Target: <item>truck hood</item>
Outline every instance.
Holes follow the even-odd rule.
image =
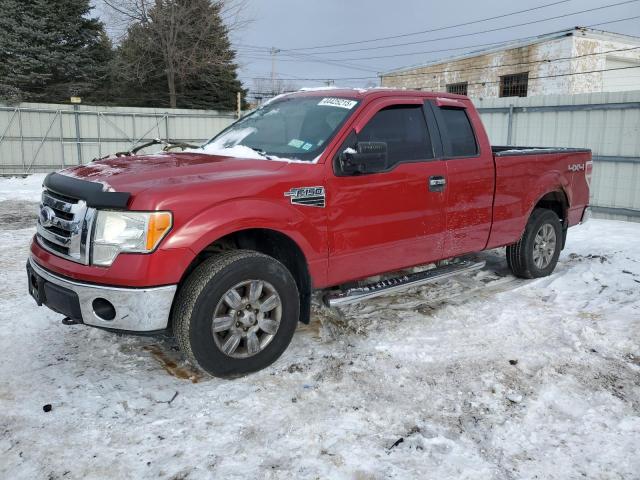
[[[133,196],[149,188],[160,189],[204,182],[213,182],[228,181],[239,182],[252,177],[269,177],[287,164],[281,161],[247,159],[196,153],[162,153],[153,155],[127,156],[94,161],[86,165],[71,167],[60,172],[61,174],[84,180],[102,184],[105,191],[129,192]]]

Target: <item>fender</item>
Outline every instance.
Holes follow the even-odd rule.
[[[559,171],[554,170],[546,173],[539,178],[534,186],[525,198],[526,211],[524,216],[521,230],[521,234],[523,233],[528,220],[538,202],[547,194],[555,192],[563,192],[567,201],[567,207],[571,206],[570,184],[566,177],[562,175]]]
[[[513,177],[498,179],[496,186],[496,192],[502,192],[506,199],[506,203],[494,206],[494,219],[490,238],[485,248],[489,249],[511,244],[517,241],[522,236],[529,218],[535,206],[546,194],[558,191],[563,192],[569,205],[571,204],[570,185],[567,179],[557,170],[552,170],[535,179],[532,185],[498,185],[500,181],[513,182]],[[520,195],[521,200],[511,204],[512,199],[517,199]],[[527,176],[525,180],[530,180],[532,176]]]
[[[325,285],[327,272],[327,237],[326,214],[324,209],[311,209],[307,207],[297,207],[270,200],[245,198],[243,199],[233,199],[219,203],[200,212],[179,227],[168,237],[164,248],[188,248],[196,255],[217,240],[227,235],[246,229],[269,229],[287,236],[297,244],[306,258],[310,274],[315,285]]]

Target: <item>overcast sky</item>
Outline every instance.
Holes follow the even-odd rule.
[[[296,87],[322,85],[321,81],[305,80],[309,78],[335,79],[336,85],[361,86],[377,81],[376,72],[412,65],[467,52],[488,43],[512,40],[578,26],[585,26],[621,19],[629,20],[597,26],[593,28],[640,36],[640,18],[629,19],[640,15],[640,1],[573,15],[568,14],[622,2],[623,0],[522,0],[518,1],[478,0],[433,1],[417,0],[249,0],[245,16],[251,22],[240,31],[233,34],[232,40],[238,51],[239,74],[246,86],[251,87],[253,77],[271,77],[270,47],[281,49],[276,58],[277,77],[292,81]],[[552,4],[548,7],[464,26],[381,41],[334,46],[325,45],[355,42],[440,28]],[[500,30],[474,35],[468,34],[495,29]],[[293,50],[316,46],[324,46],[317,49]],[[553,20],[541,20],[567,15]],[[454,37],[440,40],[433,40],[443,37]],[[409,42],[413,45],[398,45]]]

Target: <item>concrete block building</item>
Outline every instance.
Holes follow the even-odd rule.
[[[398,69],[380,74],[381,86],[457,93],[479,98],[514,97],[524,97],[555,94],[570,94],[640,90],[640,65],[640,38],[581,27],[552,33],[514,42],[500,44],[462,55],[415,66]]]

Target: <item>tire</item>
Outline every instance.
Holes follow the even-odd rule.
[[[207,259],[188,276],[177,295],[172,316],[174,333],[180,348],[192,364],[212,375],[220,377],[232,377],[263,369],[277,360],[290,343],[299,319],[299,296],[295,281],[288,269],[276,259],[257,252],[246,250],[237,250],[216,255]]]
[[[515,276],[528,279],[549,276],[554,270],[562,248],[562,228],[561,223],[556,213],[547,209],[535,209],[531,215],[520,240],[516,243],[507,247],[506,251],[507,263],[510,269]],[[553,236],[553,246],[551,240]]]

